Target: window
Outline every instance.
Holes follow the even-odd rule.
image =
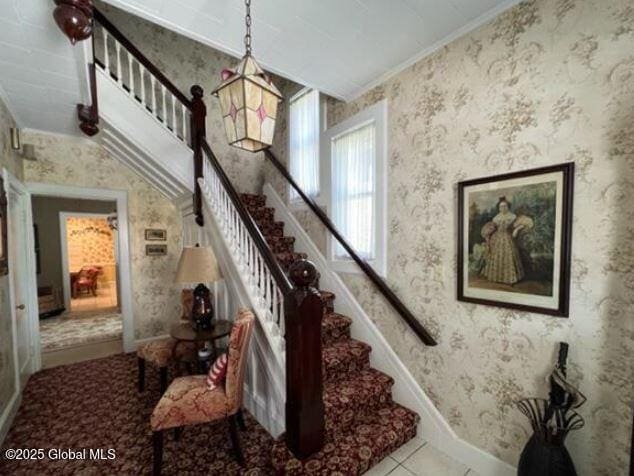
[[[314,198],[319,195],[320,186],[319,169],[320,115],[320,103],[319,92],[316,90],[304,89],[290,100],[290,142],[289,146],[290,154],[290,171],[292,176],[307,195]],[[290,193],[291,201],[296,201],[300,198],[292,187]]]
[[[335,225],[358,255],[369,262],[379,274],[385,274],[386,252],[386,121],[387,108],[385,101],[381,101],[351,118],[326,131],[324,135],[324,148],[327,153],[327,162],[329,182],[329,211]],[[361,271],[336,239],[330,238],[328,254],[334,269],[347,272],[356,272]]]

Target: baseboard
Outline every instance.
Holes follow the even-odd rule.
[[[116,339],[82,344],[66,348],[58,349],[46,352],[42,352],[41,356],[42,364],[42,369],[49,369],[54,367],[96,359],[118,354],[123,353],[123,343],[121,338]]]
[[[421,419],[418,429],[418,435],[434,447],[485,476],[510,476],[516,474],[516,469],[494,456],[461,439],[452,428],[420,386],[414,377],[361,306],[337,273],[332,270],[322,253],[271,185],[267,182],[263,189],[267,199],[267,204],[275,209],[275,220],[285,222],[285,230],[295,237],[296,251],[306,252],[321,274],[321,284],[336,294],[336,304],[343,313],[354,319],[351,330],[353,337],[366,342],[372,346],[371,365],[394,378],[393,393],[394,400],[410,408],[418,413]]]
[[[12,424],[14,420],[21,403],[22,396],[22,392],[16,392],[10,400],[2,416],[0,423],[0,447],[2,446]]]

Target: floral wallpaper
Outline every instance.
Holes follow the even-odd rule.
[[[133,303],[135,338],[140,339],[167,333],[171,322],[179,318],[180,309],[178,288],[173,283],[181,248],[181,221],[180,212],[175,205],[129,168],[110,156],[103,148],[93,141],[46,133],[28,132],[28,140],[35,145],[38,160],[34,162],[25,162],[24,175],[26,181],[50,183],[75,186],[124,190],[128,191],[128,208],[130,231]],[[164,256],[145,256],[145,228],[159,228],[167,230],[168,255]]]
[[[79,270],[84,266],[97,265],[115,265],[115,260],[114,249],[115,251],[114,235],[105,218],[91,218],[69,217],[66,221],[66,228],[68,249],[69,269],[74,271]]]
[[[581,475],[626,475],[628,469],[632,419],[632,351],[634,347],[634,212],[630,205],[634,201],[634,11],[631,0],[540,0],[521,3],[474,32],[460,38],[350,103],[328,101],[328,121],[331,126],[386,97],[389,111],[388,283],[440,342],[437,347],[424,347],[362,275],[348,274],[342,276],[372,319],[460,437],[516,466],[531,427],[513,403],[524,396],[548,396],[546,378],[552,368],[560,340],[570,343],[569,377],[589,399],[581,409],[587,427],[570,434],[567,443]],[[570,161],[576,164],[572,270],[571,311],[568,319],[458,302],[456,296],[457,181]],[[319,228],[308,217],[305,224],[318,242],[325,242]],[[276,143],[277,153],[285,157],[285,142]]]
[[[98,6],[113,23],[187,96],[191,98],[190,87],[195,84],[202,86],[204,93],[204,100],[207,107],[207,118],[206,122],[207,140],[218,159],[237,190],[241,192],[252,193],[260,190],[263,183],[263,168],[265,159],[262,153],[253,153],[242,151],[229,145],[226,138],[218,100],[210,94],[221,83],[221,70],[236,66],[239,60],[195,41],[100,2],[95,2]],[[280,80],[274,77],[274,82],[279,85]]]
[[[9,299],[9,283],[7,275],[0,278],[0,415],[4,412],[15,390],[17,384],[14,371],[14,344],[12,335],[11,314]],[[18,178],[22,178],[22,160],[11,148],[9,128],[15,126],[15,121],[5,104],[0,98],[0,173],[2,168],[6,168]]]

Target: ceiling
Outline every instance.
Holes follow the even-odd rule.
[[[251,9],[253,20],[253,53],[264,68],[297,82],[313,87],[339,99],[350,100],[417,60],[492,18],[520,0],[253,0]],[[240,57],[243,53],[244,17],[244,0],[102,0],[108,3],[227,53]]]
[[[492,18],[520,0],[253,0],[253,52],[265,69],[343,100],[351,100],[417,60]],[[84,42],[72,48],[51,17],[55,4],[51,0],[0,0],[0,95],[21,127],[79,136],[75,104],[89,102]],[[243,54],[244,8],[242,0],[103,0],[108,3],[239,58]]]
[[[87,92],[86,77],[83,71],[83,48],[79,47],[72,48],[68,40],[57,27],[51,17],[55,4],[48,0],[0,0],[0,97],[8,106],[19,126],[66,134],[79,135],[76,116],[76,104],[84,101]]]

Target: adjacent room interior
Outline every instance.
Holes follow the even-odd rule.
[[[118,264],[116,203],[112,201],[84,200],[44,196],[33,196],[32,200],[41,346],[44,367],[63,362],[68,363],[84,359],[92,355],[90,347],[107,345],[111,347],[121,348],[122,322],[118,297]]]

